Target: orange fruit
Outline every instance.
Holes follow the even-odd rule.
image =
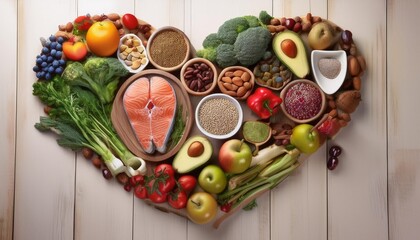
[[[101,57],[106,57],[110,56],[116,52],[118,48],[120,38],[118,30],[115,26],[111,21],[106,20],[101,22],[95,22],[88,30],[86,34],[86,42],[90,51],[94,54]]]

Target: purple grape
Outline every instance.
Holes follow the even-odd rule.
[[[112,177],[112,175],[110,171],[106,168],[104,168],[103,170],[102,168],[102,173],[104,178],[107,179],[111,179]]]
[[[337,157],[330,157],[327,162],[327,168],[330,170],[334,170],[337,166],[339,162],[339,161]]]
[[[332,146],[331,146],[329,150],[329,155],[332,157],[336,157],[340,156],[342,151],[341,147],[340,147],[336,145]]]

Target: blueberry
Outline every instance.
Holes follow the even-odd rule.
[[[48,47],[43,47],[42,49],[42,53],[47,54],[50,52]]]
[[[56,49],[57,43],[58,42],[52,42],[50,46],[51,49]]]
[[[57,52],[58,51],[61,51],[62,49],[62,45],[58,43],[56,47]]]
[[[66,62],[64,59],[60,59],[59,61],[59,65],[62,66],[63,66],[67,63]]]
[[[53,77],[52,76],[50,73],[46,73],[45,75],[45,79],[48,80],[49,80]]]
[[[40,71],[40,67],[36,65],[36,66],[33,67],[33,71],[35,72],[39,72]]]
[[[44,61],[44,62],[41,63],[41,67],[44,68],[48,66],[48,63]]]
[[[41,57],[40,57],[36,59],[36,64],[40,65],[40,63],[41,65],[43,61]]]
[[[52,56],[48,56],[47,58],[47,62],[50,63],[52,63],[54,59]]]
[[[52,49],[50,52],[51,55],[54,56],[55,56],[55,55],[57,51],[58,50]]]
[[[57,40],[58,43],[62,44],[64,42],[64,38],[62,37],[58,37]]]
[[[48,69],[49,74],[50,73],[54,73],[55,72],[55,68],[52,66],[51,65]]]
[[[52,63],[53,68],[54,67],[58,67],[59,65],[59,61],[58,60],[54,60]]]
[[[46,55],[42,55],[41,57],[42,61],[47,61],[47,56]]]
[[[52,34],[49,38],[49,39],[51,42],[55,42],[56,41],[56,37],[53,35]]]
[[[55,73],[57,74],[61,74],[63,72],[63,68],[61,67],[59,67],[55,69]]]
[[[61,59],[62,55],[62,51],[56,51],[55,58],[57,59]]]

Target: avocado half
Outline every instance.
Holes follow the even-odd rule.
[[[193,136],[188,139],[185,142],[174,158],[172,165],[175,170],[180,174],[182,174],[190,172],[205,164],[211,158],[213,151],[212,143],[205,137],[201,136]],[[191,145],[196,142],[201,143],[203,148],[202,152],[197,156],[190,156],[189,151]]]
[[[289,30],[285,30],[285,31],[277,33],[274,37],[272,43],[272,47],[274,52],[281,62],[295,75],[299,78],[303,78],[309,74],[310,70],[307,56],[305,46],[299,34]],[[297,51],[296,55],[293,59],[285,54],[282,49],[281,44],[284,40],[292,40],[295,44]]]

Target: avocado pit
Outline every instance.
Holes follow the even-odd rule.
[[[195,141],[191,143],[187,151],[188,156],[193,157],[197,157],[203,154],[204,150],[204,145],[199,141]]]

